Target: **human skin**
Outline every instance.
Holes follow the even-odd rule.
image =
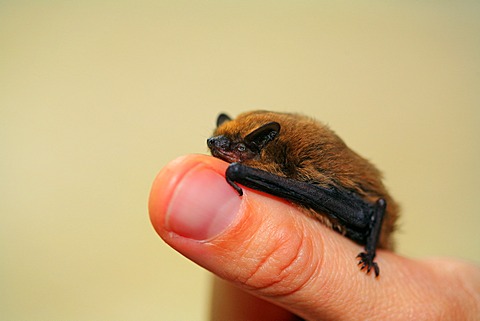
[[[218,276],[214,283],[211,313],[212,320],[295,320],[296,316],[310,320],[480,320],[480,268],[473,264],[449,258],[433,258],[422,260],[413,260],[382,249],[377,252],[377,261],[382,272],[379,277],[359,271],[355,257],[362,250],[361,246],[322,225],[313,218],[306,215],[297,207],[281,199],[246,188],[241,198],[225,180],[224,173],[228,164],[215,158],[202,155],[187,155],[171,162],[157,175],[152,187],[149,204],[150,219],[156,231],[165,242],[185,256]]]

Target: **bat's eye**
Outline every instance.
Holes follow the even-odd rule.
[[[237,145],[237,150],[240,152],[244,152],[246,150],[246,146],[242,143],[241,143]]]

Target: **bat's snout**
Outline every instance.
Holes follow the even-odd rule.
[[[230,144],[230,140],[226,137],[222,135],[221,136],[217,136],[213,137],[207,139],[207,145],[211,150],[215,149],[220,150],[225,150],[229,148]]]

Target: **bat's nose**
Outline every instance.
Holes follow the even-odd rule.
[[[207,145],[210,149],[214,147],[215,143],[215,138],[213,137],[209,138],[207,140]]]
[[[230,143],[229,139],[222,135],[221,136],[217,136],[213,137],[207,139],[207,146],[211,149],[227,149]]]

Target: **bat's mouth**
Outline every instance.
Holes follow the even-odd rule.
[[[237,162],[239,161],[237,156],[230,154],[232,153],[227,153],[217,149],[213,148],[210,148],[211,152],[212,156],[213,156],[220,159],[230,163]]]
[[[231,149],[231,141],[226,137],[222,135],[218,136],[212,137],[207,140],[207,145],[211,151],[212,155],[227,162],[231,163],[239,161],[239,155],[232,150]]]

